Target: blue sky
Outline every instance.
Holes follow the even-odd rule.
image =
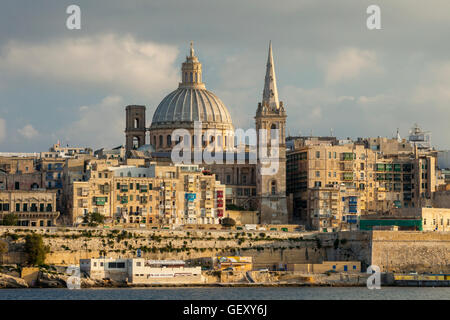
[[[59,139],[64,144],[96,148],[117,146],[124,143],[124,107],[129,104],[143,104],[147,106],[147,126],[151,124],[151,117],[159,102],[179,84],[179,68],[189,50],[189,41],[193,39],[197,55],[202,63],[207,88],[220,97],[230,111],[235,127],[247,128],[253,126],[257,103],[261,100],[269,40],[272,39],[279,94],[288,112],[287,129],[292,134],[329,135],[331,128],[337,137],[393,136],[398,128],[404,137],[415,122],[431,132],[433,144],[439,148],[450,148],[450,45],[448,41],[450,34],[450,1],[436,0],[430,4],[415,0],[377,1],[354,0],[330,1],[297,0],[273,1],[254,0],[128,1],[15,1],[3,0],[0,12],[0,151],[23,152],[43,151]],[[381,6],[382,30],[366,29],[366,9],[371,3]],[[81,7],[81,30],[67,30],[66,25],[66,7],[75,3]]]

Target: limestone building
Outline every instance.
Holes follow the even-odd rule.
[[[202,66],[191,43],[190,51],[181,69],[181,81],[177,89],[168,94],[157,107],[153,115],[151,125],[147,128],[145,124],[145,106],[126,106],[126,148],[128,157],[147,157],[155,161],[171,162],[171,153],[175,147],[184,146],[183,155],[186,149],[190,154],[190,159],[195,160],[195,151],[210,151],[215,156],[217,151],[228,151],[227,155],[217,156],[212,163],[200,159],[200,165],[216,174],[221,183],[226,185],[227,205],[235,209],[258,210],[260,214],[260,223],[286,224],[288,220],[286,194],[286,172],[285,135],[286,113],[283,103],[279,101],[275,73],[274,62],[271,43],[269,49],[262,101],[258,104],[255,119],[257,133],[255,141],[257,148],[242,141],[237,141],[230,113],[222,101],[213,93],[207,89],[202,74]],[[269,173],[263,168],[271,166],[255,153],[262,144],[257,130],[267,131],[269,151],[276,155],[276,170]],[[145,142],[145,131],[149,132],[148,143]],[[271,138],[276,139],[278,143],[270,144]],[[242,162],[236,161],[242,155]],[[175,136],[175,129],[179,133]],[[231,158],[231,162],[226,161]]]
[[[311,223],[316,217],[312,216],[313,212],[320,211],[320,207],[316,207],[316,202],[312,201],[310,194],[311,190],[336,186],[344,186],[348,188],[353,188],[359,193],[358,204],[361,215],[376,214],[389,211],[396,208],[419,208],[431,205],[432,195],[436,188],[436,153],[431,151],[419,151],[404,140],[381,138],[362,140],[341,144],[335,139],[318,139],[303,137],[290,142],[291,148],[287,156],[287,184],[288,192],[293,198],[293,216],[297,221],[305,223],[314,228],[320,227],[317,223],[313,227]]]
[[[14,214],[17,218],[17,225],[22,226],[54,226],[59,215],[59,213],[56,209],[56,192],[52,191],[40,190],[25,191],[21,190],[5,190],[0,192],[0,221],[8,214]]]
[[[143,167],[126,165],[111,167],[96,163],[88,169],[88,178],[84,181],[73,181],[68,188],[68,211],[73,224],[83,223],[83,218],[86,214],[94,212],[101,213],[110,222],[163,225],[171,224],[175,225],[198,224],[217,224],[225,212],[225,186],[216,180],[215,176],[201,169],[196,165],[163,165],[153,164]]]

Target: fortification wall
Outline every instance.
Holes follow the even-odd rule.
[[[372,246],[371,263],[380,267],[382,271],[391,272],[415,272],[422,273],[426,272],[435,273],[450,273],[450,232],[419,232],[397,231],[372,231]]]

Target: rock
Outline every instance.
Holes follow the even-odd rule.
[[[66,282],[68,275],[52,274],[44,272],[41,272],[38,279],[37,286],[41,287],[50,288],[63,288],[67,287]]]
[[[25,280],[20,278],[4,274],[0,274],[0,288],[28,288],[28,285]]]

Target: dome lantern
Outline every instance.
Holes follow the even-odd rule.
[[[186,61],[182,64],[182,68],[181,77],[182,81],[179,85],[179,88],[194,88],[205,89],[205,85],[202,81],[202,65],[199,61],[195,53],[192,40],[190,46],[190,55],[186,57]]]

